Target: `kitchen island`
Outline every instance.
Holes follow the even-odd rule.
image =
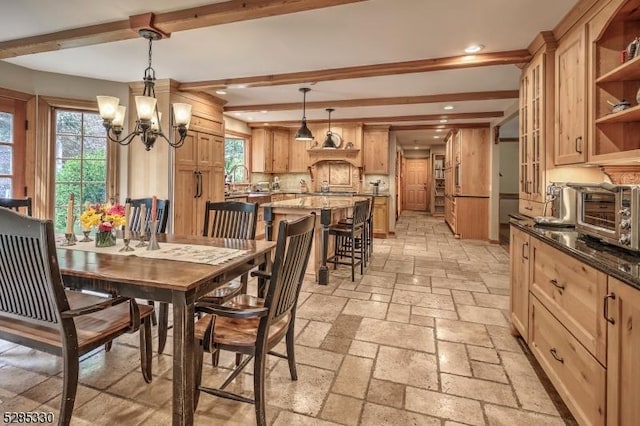
[[[313,243],[306,274],[313,274],[318,284],[326,285],[329,281],[329,276],[326,259],[334,254],[335,249],[333,243],[329,238],[329,227],[337,223],[342,219],[346,218],[357,201],[367,201],[368,197],[354,196],[307,196],[302,198],[292,199],[263,204],[264,210],[264,218],[266,226],[266,239],[271,240],[277,239],[277,231],[281,220],[294,220],[314,212],[317,216]]]

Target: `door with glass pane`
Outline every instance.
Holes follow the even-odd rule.
[[[75,195],[75,230],[79,232],[78,218],[86,201],[92,204],[107,202],[107,176],[107,142],[106,133],[98,113],[84,111],[55,109],[55,202],[54,221],[56,230],[63,231],[66,223],[66,208],[71,193]]]
[[[26,196],[24,164],[25,134],[25,105],[23,101],[0,98],[0,198],[20,198]]]

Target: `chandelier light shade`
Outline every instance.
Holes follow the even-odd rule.
[[[99,111],[101,117],[109,139],[121,145],[129,145],[135,137],[139,136],[147,151],[151,149],[159,136],[176,149],[184,144],[191,118],[191,105],[184,103],[173,103],[173,128],[177,130],[180,137],[176,140],[172,140],[163,133],[161,125],[161,114],[158,110],[154,87],[156,78],[155,71],[152,67],[152,42],[162,38],[162,34],[150,29],[143,29],[139,31],[140,36],[149,41],[148,58],[148,65],[144,73],[144,88],[142,96],[135,96],[137,118],[134,130],[127,135],[121,138],[127,107],[119,105],[119,98],[110,96],[97,96]]]
[[[326,137],[323,143],[322,148],[333,149],[337,148],[334,142],[331,130],[331,114],[335,109],[331,108],[327,108],[326,111],[327,111],[329,115],[328,124],[328,129]]]
[[[303,93],[303,114],[302,119],[301,126],[296,133],[295,139],[301,141],[310,141],[314,139],[314,138],[310,130],[307,126],[306,119],[306,93],[312,89],[306,88],[300,88],[299,91]]]

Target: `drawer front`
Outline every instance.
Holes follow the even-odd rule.
[[[544,208],[544,204],[537,202],[525,199],[519,199],[519,213],[526,216],[532,217],[539,216],[543,215]]]
[[[531,251],[531,260],[533,264],[531,276],[531,291],[552,313],[598,360],[602,365],[606,365],[606,322],[602,314],[603,300],[606,294],[606,275],[544,243],[537,239],[532,238]]]
[[[531,297],[530,316],[530,348],[558,392],[580,425],[605,425],[605,406],[606,370],[562,325],[535,297]]]

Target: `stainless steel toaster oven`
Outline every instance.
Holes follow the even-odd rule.
[[[577,190],[577,207],[576,230],[580,233],[597,238],[604,242],[635,251],[640,251],[640,185],[616,185],[604,183],[596,184],[567,184]]]

